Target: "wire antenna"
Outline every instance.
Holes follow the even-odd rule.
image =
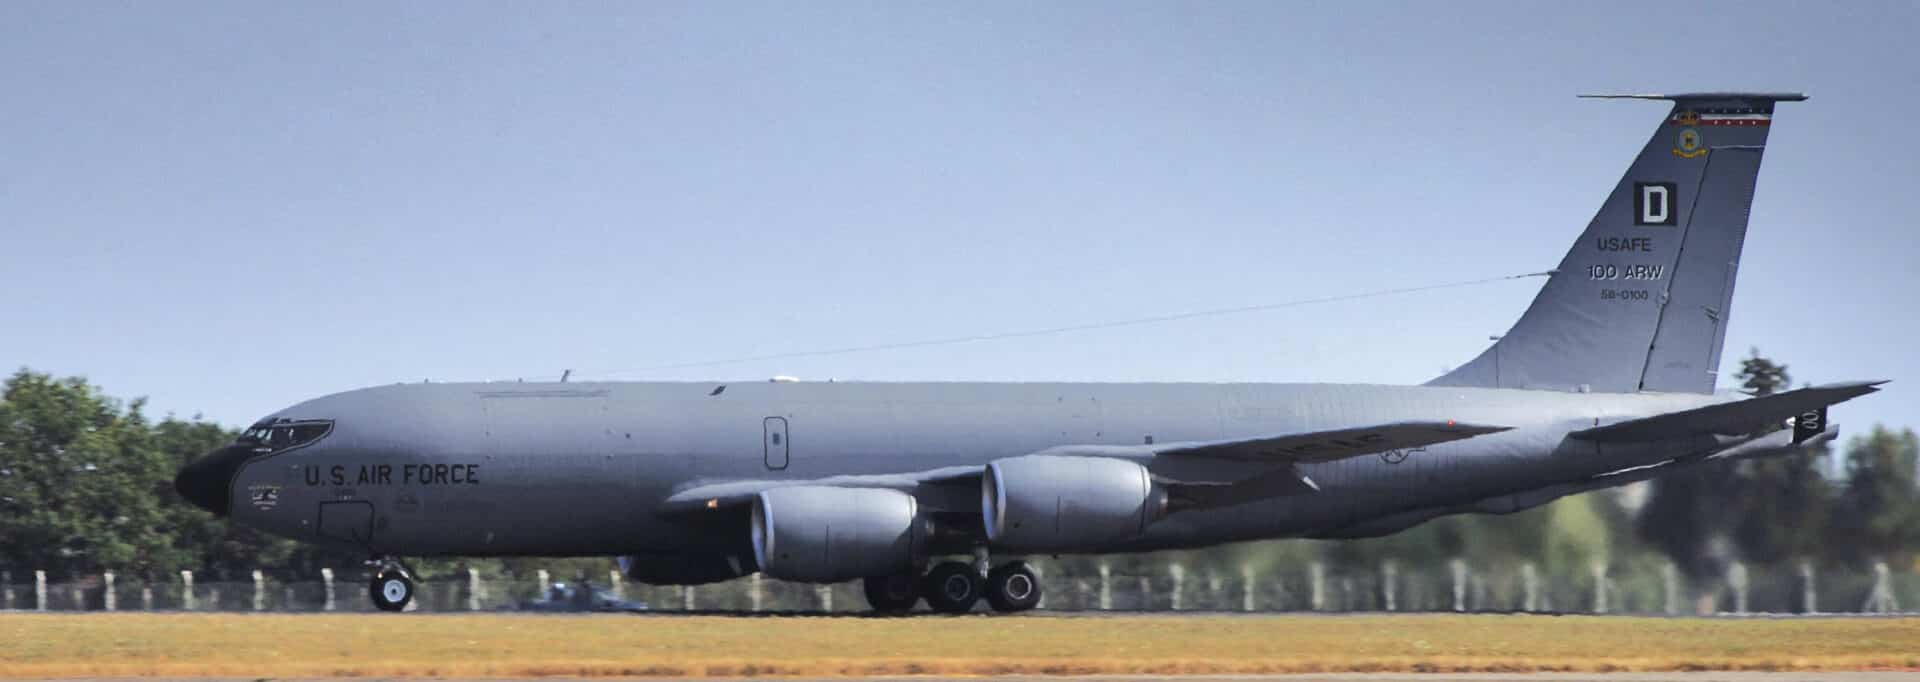
[[[581,374],[612,375],[718,366],[773,360],[840,355],[1023,338],[1171,322],[1191,319],[1252,313],[1294,307],[1406,294],[1552,275],[1555,271],[1544,271],[1417,286],[1377,290],[1357,293],[1237,307],[1213,309],[1065,326],[825,349],[808,350],[617,369],[581,370]]]

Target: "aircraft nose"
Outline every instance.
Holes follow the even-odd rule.
[[[251,454],[252,449],[243,445],[230,445],[213,451],[183,466],[178,472],[174,482],[175,490],[191,503],[216,515],[223,517],[229,515],[231,499],[230,490],[233,479],[241,463]]]

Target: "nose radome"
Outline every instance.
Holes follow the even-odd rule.
[[[218,516],[227,516],[230,511],[231,496],[230,491],[232,480],[240,465],[250,453],[250,449],[243,446],[228,446],[214,451],[183,466],[178,473],[174,482],[176,491],[191,503]]]

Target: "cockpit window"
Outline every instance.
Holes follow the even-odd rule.
[[[238,439],[240,443],[256,445],[256,449],[271,452],[278,451],[313,442],[325,437],[332,430],[333,422],[326,420],[297,420],[280,419],[257,423],[245,430]]]

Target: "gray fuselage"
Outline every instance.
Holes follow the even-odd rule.
[[[1511,425],[1510,431],[1429,447],[1401,458],[1370,455],[1301,466],[1321,492],[1171,515],[1139,537],[1096,551],[1135,551],[1327,533],[1414,511],[1485,500],[1718,448],[1711,439],[1625,447],[1565,439],[1569,431],[1726,400],[1699,394],[1587,394],[1509,389],[1316,384],[710,383],[497,383],[389,385],[329,395],[279,411],[268,419],[331,419],[332,431],[317,442],[246,460],[232,480],[232,516],[236,521],[296,539],[354,545],[380,555],[619,555],[710,551],[740,543],[745,536],[663,515],[659,506],[676,491],[717,482],[806,480],[972,466],[1064,445],[1130,445],[1232,439],[1416,419]],[[1253,475],[1270,465],[1150,457],[1141,461],[1158,476]],[[961,497],[952,506],[978,505],[978,498]]]

